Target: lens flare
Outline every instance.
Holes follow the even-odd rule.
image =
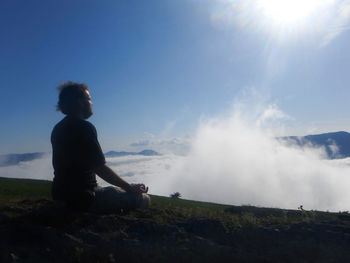
[[[258,6],[261,11],[262,9],[262,15],[266,18],[271,20],[276,23],[290,24],[297,23],[308,18],[319,10],[319,8],[323,7],[333,1],[328,0],[323,1],[315,0],[306,0],[308,1],[300,0],[258,0]]]

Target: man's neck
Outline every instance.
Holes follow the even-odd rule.
[[[81,115],[77,114],[68,114],[70,115],[65,115],[69,118],[84,120],[84,119]]]

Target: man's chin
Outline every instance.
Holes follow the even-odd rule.
[[[86,119],[90,118],[93,114],[93,112],[88,112],[90,113],[86,113],[84,116],[84,119]]]

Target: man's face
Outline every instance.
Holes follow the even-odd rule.
[[[81,109],[82,117],[85,119],[87,119],[93,114],[92,109],[92,105],[91,98],[90,94],[88,90],[85,90],[84,92],[84,96],[81,102]]]

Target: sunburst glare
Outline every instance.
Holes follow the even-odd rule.
[[[348,2],[337,0],[223,0],[216,2],[215,8],[213,9],[211,18],[214,23],[223,27],[238,26],[239,28],[253,32],[263,31],[268,33],[271,37],[276,38],[281,41],[288,41],[291,37],[299,39],[307,35],[307,39],[311,39],[317,35],[324,39],[319,41],[328,43],[339,32],[332,32],[333,28],[338,28],[343,26],[348,20],[347,10],[350,10]],[[346,16],[342,14],[346,11]]]
[[[256,3],[261,11],[262,9],[262,14],[266,19],[270,19],[272,23],[284,24],[288,24],[292,25],[295,23],[299,23],[305,21],[313,15],[317,15],[319,9],[333,2],[332,0],[322,0],[324,1],[316,0],[264,0],[260,0]]]

